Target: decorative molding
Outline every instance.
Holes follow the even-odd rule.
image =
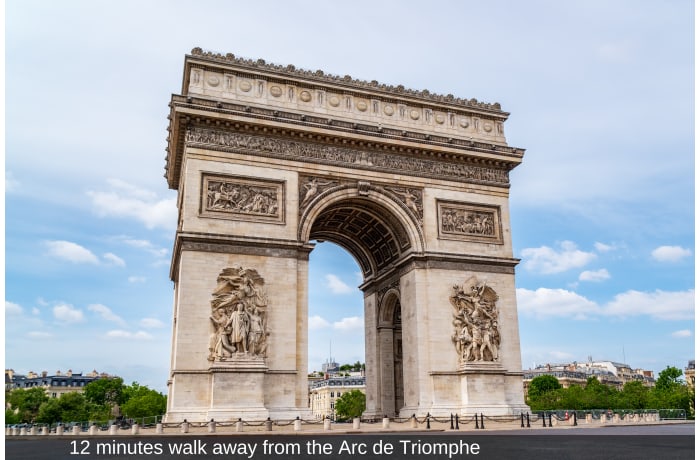
[[[503,240],[500,207],[487,205],[460,202],[437,200],[437,212],[438,238],[497,244],[503,244]]]
[[[404,174],[486,184],[508,188],[509,182],[508,171],[504,169],[490,168],[461,163],[413,158],[401,155],[347,148],[309,142],[300,142],[270,137],[258,136],[205,128],[196,127],[186,130],[186,145],[193,147],[199,147],[225,151],[247,153],[288,160],[303,161],[378,171],[395,173],[399,171]]]
[[[206,51],[199,47],[194,47],[191,52],[191,56],[229,64],[235,64],[239,66],[248,68],[254,72],[265,71],[272,71],[281,74],[346,86],[350,86],[366,90],[380,91],[397,95],[411,97],[433,102],[489,111],[504,116],[508,114],[501,110],[501,103],[489,103],[481,102],[473,98],[467,99],[456,97],[452,94],[444,95],[435,94],[426,89],[422,90],[417,90],[406,88],[402,85],[397,86],[382,84],[374,80],[368,82],[363,80],[355,79],[348,75],[342,76],[328,74],[321,70],[314,71],[301,69],[297,69],[293,64],[285,66],[268,63],[263,59],[256,60],[237,57],[232,53],[223,54]]]
[[[285,220],[285,203],[284,198],[285,182],[236,176],[202,173],[200,216],[204,217],[284,224]]]

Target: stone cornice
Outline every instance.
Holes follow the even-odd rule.
[[[393,129],[358,123],[349,123],[329,118],[307,116],[270,109],[254,108],[241,104],[216,102],[201,98],[186,97],[174,95],[171,108],[165,175],[171,188],[177,189],[188,127],[197,126],[228,131],[248,131],[260,134],[297,138],[300,142],[334,144],[331,148],[376,150],[380,156],[404,156],[420,167],[405,169],[408,174],[414,173],[422,176],[508,187],[507,172],[515,167],[522,161],[524,150],[507,146]],[[483,179],[463,168],[468,164],[470,168],[487,168],[505,176],[499,179]],[[455,171],[447,174],[432,174],[424,169],[428,163],[443,165],[438,168],[445,171],[451,168]],[[305,128],[314,128],[314,132],[300,131]],[[362,167],[358,163],[351,167]]]
[[[177,276],[181,253],[185,251],[189,251],[259,255],[294,258],[308,260],[308,256],[313,248],[314,244],[306,244],[291,240],[284,240],[267,238],[243,237],[220,234],[178,231],[175,238],[170,274],[171,280],[177,282]]]
[[[380,92],[386,95],[391,95],[416,99],[427,102],[489,112],[505,119],[509,114],[501,110],[500,102],[492,103],[480,102],[474,98],[470,99],[459,98],[451,94],[443,95],[433,93],[426,89],[422,90],[417,90],[406,88],[402,85],[393,86],[379,83],[375,80],[368,82],[363,80],[355,79],[349,75],[341,76],[329,74],[321,70],[314,71],[302,69],[298,69],[293,65],[285,66],[266,62],[263,58],[255,60],[237,57],[232,53],[222,54],[204,50],[196,46],[187,57],[191,59],[196,59],[230,66],[234,65],[255,74],[265,72],[273,74],[283,78],[301,78],[315,82],[368,91]],[[184,93],[187,88],[182,88]]]

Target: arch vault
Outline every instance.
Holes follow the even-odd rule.
[[[170,187],[178,191],[179,217],[170,275],[175,283],[172,345],[167,421],[308,416],[308,256],[316,241],[332,241],[349,251],[359,263],[363,276],[367,386],[367,416],[460,413],[509,414],[524,410],[514,274],[508,207],[509,171],[521,162],[524,150],[507,146],[502,127],[508,115],[500,106],[334,76],[194,49],[185,59],[182,93],[171,96],[165,176]]]

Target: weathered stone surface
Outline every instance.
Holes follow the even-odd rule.
[[[304,417],[308,412],[308,255],[315,240],[333,241],[348,250],[359,263],[363,276],[368,416],[463,413],[503,414],[524,411],[514,274],[508,205],[508,172],[522,161],[523,150],[507,146],[502,127],[508,115],[495,105],[362,82],[196,51],[185,59],[183,93],[172,97],[165,177],[178,192],[179,219],[170,275],[175,283],[172,353],[167,422]]]

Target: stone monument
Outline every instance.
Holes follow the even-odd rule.
[[[343,247],[357,260],[363,274],[367,397],[366,417],[425,415],[513,414],[528,409],[524,404],[514,274],[508,205],[509,171],[521,163],[525,150],[508,146],[503,130],[508,114],[498,105],[327,74],[195,49],[185,58],[182,91],[171,97],[165,174],[169,187],[178,191],[179,215],[171,268],[174,291],[173,330],[167,416],[167,422],[308,417],[308,257],[316,242],[331,241]]]

